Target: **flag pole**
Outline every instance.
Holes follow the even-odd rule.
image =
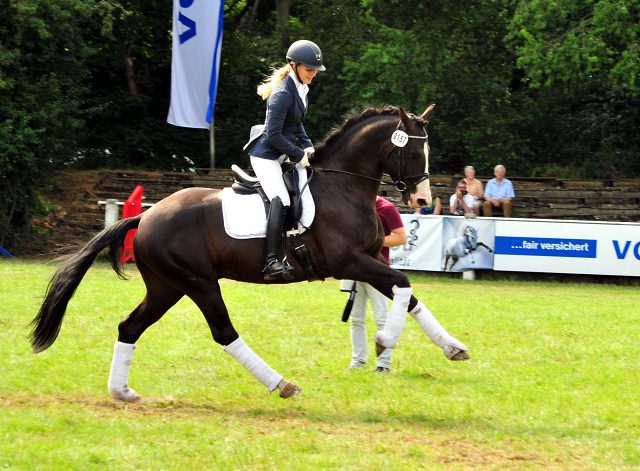
[[[215,169],[215,141],[214,124],[214,120],[213,115],[211,119],[210,130],[210,171]]]

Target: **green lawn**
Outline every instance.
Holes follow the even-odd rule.
[[[493,470],[504,469],[621,470],[640,469],[640,403],[638,385],[640,369],[636,351],[640,326],[638,287],[503,281],[470,281],[412,276],[414,292],[452,334],[470,347],[471,361],[450,363],[410,318],[394,355],[391,375],[375,375],[374,345],[367,370],[346,371],[350,357],[349,327],[339,321],[346,299],[336,280],[275,287],[223,282],[223,293],[235,327],[251,348],[285,378],[303,387],[301,395],[287,401],[272,395],[213,341],[205,321],[191,300],[184,299],[138,340],[129,382],[144,398],[141,404],[126,404],[113,402],[105,389],[118,324],[144,297],[144,285],[134,268],[131,281],[122,281],[105,265],[96,264],[88,273],[69,306],[59,338],[49,350],[33,356],[26,336],[55,266],[1,259],[0,264],[0,468],[26,470],[106,470],[369,469]],[[369,322],[371,336],[375,332],[372,317]]]

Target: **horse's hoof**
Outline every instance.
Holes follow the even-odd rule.
[[[376,353],[378,357],[381,355],[386,348],[383,346],[377,343],[376,344]]]
[[[130,403],[135,403],[141,401],[141,396],[132,389],[127,388],[125,391],[123,391],[112,389],[109,390],[110,394],[114,400],[119,401]]]
[[[452,361],[464,361],[470,359],[470,355],[467,352],[460,350],[458,352],[453,355],[449,358]]]
[[[142,398],[141,397],[140,395],[136,393],[136,394],[126,401],[126,402],[131,403],[136,403],[140,402]]]
[[[280,389],[280,397],[286,399],[294,396],[298,394],[302,391],[302,388],[294,384],[287,381],[286,380],[286,384],[284,388]]]
[[[381,352],[379,349],[380,348],[383,350],[387,348],[395,348],[398,341],[398,337],[392,337],[383,330],[376,332],[372,340],[380,347],[377,347],[378,355],[379,356]]]
[[[129,403],[136,403],[140,401],[141,401],[141,396],[138,394],[134,392],[134,394],[132,395],[121,395],[118,397],[114,397],[115,400],[118,401]]]

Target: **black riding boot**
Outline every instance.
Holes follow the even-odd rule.
[[[285,218],[289,208],[283,206],[280,197],[274,197],[271,202],[267,222],[266,245],[266,251],[265,266],[263,270],[265,280],[272,280],[279,276],[284,275],[286,270],[283,264],[277,259],[280,243],[282,238]]]

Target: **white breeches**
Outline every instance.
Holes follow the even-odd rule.
[[[388,310],[388,298],[367,283],[357,282],[357,292],[350,315],[351,324],[352,358],[351,367],[355,367],[366,363],[368,358],[367,351],[367,329],[366,324],[367,304],[367,300],[370,300],[374,316],[375,324],[378,330],[384,329]],[[376,366],[380,367],[389,368],[391,363],[391,359],[392,349],[386,348],[377,359]]]
[[[287,159],[287,155],[283,155],[277,160],[271,160],[264,158],[254,156],[250,156],[251,165],[266,194],[270,201],[275,197],[279,195],[284,207],[290,206],[290,198],[284,181],[281,167],[281,163]]]
[[[271,392],[275,390],[278,386],[283,377],[276,372],[271,368],[256,354],[248,347],[241,337],[240,337],[227,346],[223,346],[223,350],[228,353],[243,366]]]
[[[110,372],[108,383],[108,389],[111,396],[116,400],[129,401],[137,395],[136,392],[128,387],[128,378],[133,355],[136,345],[134,344],[127,344],[116,341],[114,347],[114,352]]]

